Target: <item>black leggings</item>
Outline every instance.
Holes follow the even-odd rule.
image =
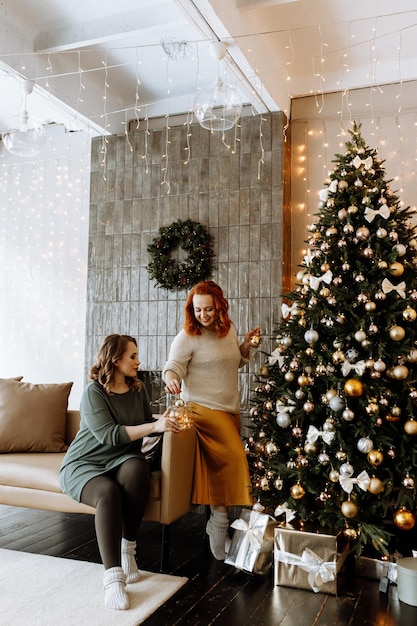
[[[131,541],[135,541],[142,520],[149,494],[150,467],[146,460],[138,458],[130,458],[114,470],[89,480],[84,487],[81,494],[81,502],[95,507],[95,526],[98,545],[102,561],[105,569],[121,565],[121,537]]]

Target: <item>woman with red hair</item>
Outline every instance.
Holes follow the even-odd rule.
[[[206,531],[209,536],[211,550],[215,558],[221,560],[225,558],[228,527],[228,506],[252,506],[251,483],[247,461],[240,434],[240,403],[238,387],[238,369],[250,361],[251,338],[256,336],[259,341],[260,331],[259,326],[247,332],[241,344],[228,313],[228,303],[221,288],[214,281],[202,281],[193,287],[189,293],[185,306],[185,319],[183,328],[174,339],[167,362],[163,370],[166,392],[172,394],[182,394],[182,399],[190,403],[197,435],[197,445],[192,500],[194,504],[208,504],[211,508],[211,516],[208,521]]]

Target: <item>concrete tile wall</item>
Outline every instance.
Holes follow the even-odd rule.
[[[215,270],[212,278],[221,285],[230,304],[230,313],[241,336],[252,327],[260,324],[265,335],[263,347],[268,352],[274,348],[270,339],[279,315],[282,289],[282,268],[284,180],[283,113],[241,118],[240,141],[234,141],[234,131],[227,131],[224,143],[220,133],[211,133],[197,124],[146,131],[141,130],[125,135],[94,139],[92,148],[90,229],[87,310],[86,365],[88,369],[104,336],[113,332],[126,333],[137,337],[142,370],[160,370],[166,361],[172,339],[182,326],[185,291],[169,291],[160,288],[151,281],[147,269],[149,258],[147,247],[158,234],[159,228],[179,219],[190,219],[201,222],[214,238]],[[248,404],[252,372],[258,371],[266,358],[259,350],[251,365],[240,376],[243,408]]]

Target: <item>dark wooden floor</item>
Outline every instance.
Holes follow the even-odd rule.
[[[273,586],[272,577],[263,579],[240,572],[211,557],[204,532],[204,513],[192,513],[172,525],[169,573],[188,577],[189,581],[179,592],[145,622],[144,626],[206,626],[210,625],[249,626],[417,626],[417,609],[398,601],[396,585],[390,585],[387,593],[380,593],[377,581],[351,575],[346,592],[338,597],[307,591]],[[88,515],[54,513],[0,505],[0,548],[96,562],[100,562],[95,538],[93,517]],[[140,532],[138,553],[140,568],[159,573],[160,530],[157,524],[144,523]]]

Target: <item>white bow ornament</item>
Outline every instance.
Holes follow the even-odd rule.
[[[379,215],[385,219],[388,219],[390,215],[390,208],[385,205],[377,209],[372,209],[369,207],[366,208],[364,214],[365,219],[370,223],[372,222],[377,215]]]
[[[387,294],[391,292],[391,291],[395,291],[403,298],[407,297],[405,291],[406,285],[405,281],[403,281],[397,285],[393,285],[389,280],[390,279],[386,278],[383,281],[381,286],[382,288],[383,293]]]
[[[356,372],[357,375],[362,376],[364,373],[366,368],[366,364],[364,360],[362,360],[355,363],[351,363],[348,361],[344,361],[341,366],[342,374],[345,376],[349,375],[349,374],[352,370]]]
[[[295,302],[290,306],[289,307],[286,303],[282,303],[281,308],[282,312],[282,316],[285,320],[286,319],[290,316],[292,316],[297,311],[298,307],[296,302]]]
[[[340,476],[339,481],[343,490],[347,493],[351,493],[355,484],[357,484],[364,492],[368,489],[370,482],[370,478],[366,470],[363,470],[356,478],[352,477],[346,477]]]
[[[333,440],[335,435],[335,431],[323,432],[325,431],[319,431],[314,425],[310,425],[306,435],[306,441],[311,444],[315,443],[320,436],[325,443],[330,445]]]
[[[279,517],[281,515],[285,513],[285,519],[287,524],[291,522],[296,516],[295,512],[288,507],[288,503],[284,502],[282,505],[278,505],[275,510],[274,515],[275,517]]]
[[[370,156],[363,160],[358,155],[353,159],[352,163],[355,167],[357,169],[363,165],[366,171],[367,170],[368,170],[372,167],[373,161],[372,157]]]
[[[309,282],[310,286],[313,290],[317,290],[320,286],[321,281],[327,283],[325,284],[330,284],[332,280],[333,276],[333,274],[330,269],[321,276],[319,277],[311,277]]]
[[[268,365],[275,365],[277,362],[281,368],[284,362],[284,358],[280,353],[278,349],[276,349],[269,355],[268,360]]]

